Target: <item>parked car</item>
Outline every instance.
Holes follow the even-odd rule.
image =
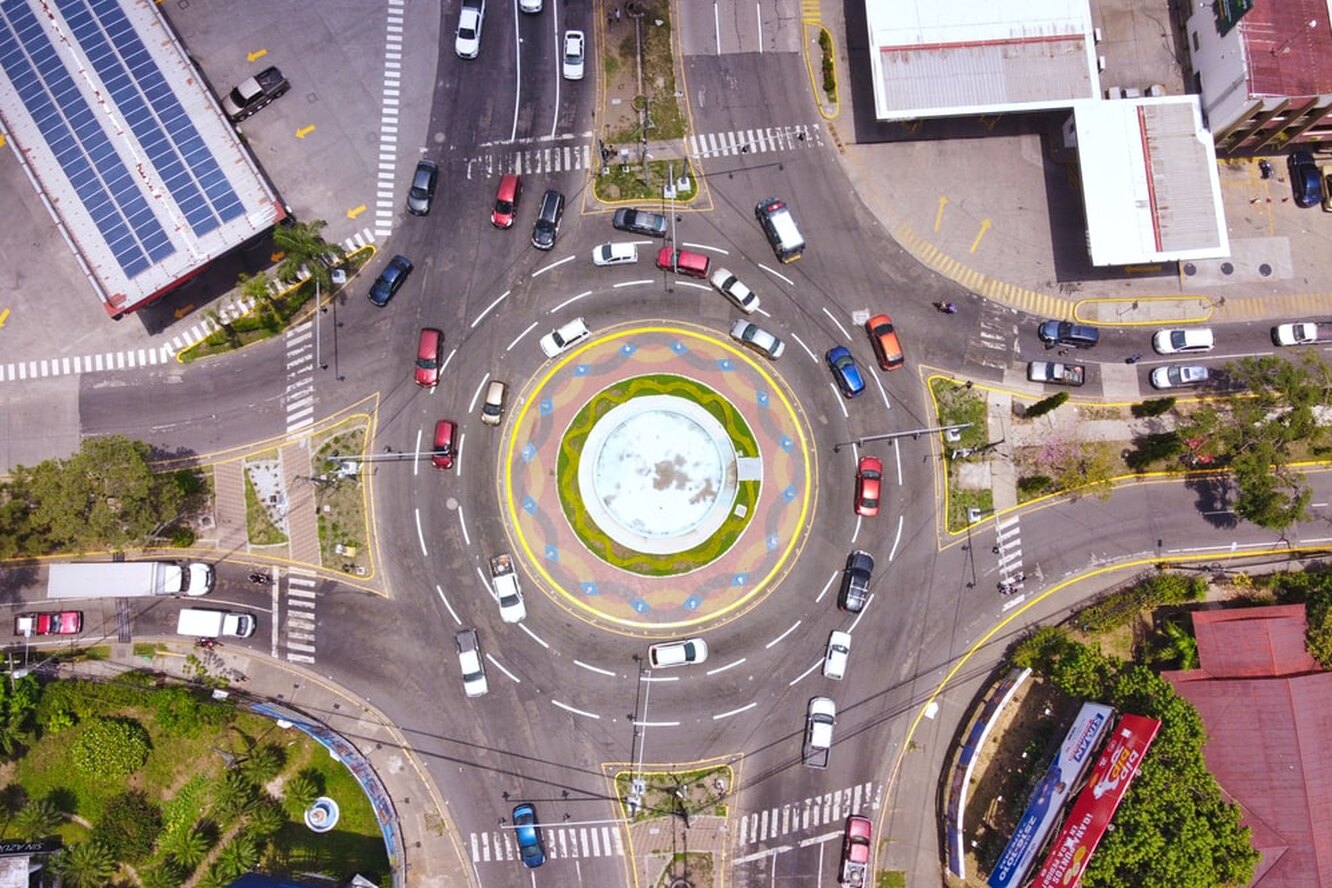
[[[502,229],[508,229],[513,225],[517,207],[520,201],[522,189],[521,177],[514,174],[507,174],[500,177],[491,217],[492,224],[496,227]]]
[[[463,0],[457,29],[455,33],[455,52],[462,59],[473,59],[478,56],[485,11],[485,0]]]
[[[488,384],[481,410],[481,421],[485,424],[495,426],[499,425],[502,419],[507,391],[507,387],[504,382],[493,380]]]
[[[851,886],[865,886],[870,862],[872,843],[872,825],[870,819],[861,815],[852,815],[847,818],[838,877],[841,884]]]
[[[670,247],[662,247],[658,252],[656,260],[657,267],[665,271],[673,271],[681,275],[698,278],[706,278],[710,267],[710,259],[704,255],[685,250],[677,250]]]
[[[434,194],[436,190],[439,168],[437,163],[423,158],[417,164],[408,193],[407,205],[408,211],[414,215],[424,216],[429,213]]]
[[[718,268],[711,276],[710,281],[714,288],[731,301],[737,308],[746,313],[752,313],[760,306],[759,298],[733,274],[727,268]]]
[[[879,510],[881,483],[883,468],[881,460],[869,455],[861,457],[858,463],[856,479],[855,511],[858,515],[870,517],[877,516]]]
[[[886,314],[879,314],[870,318],[865,325],[876,358],[881,369],[888,371],[900,368],[904,363],[904,355],[891,318]]]
[[[751,322],[742,319],[735,322],[730,331],[731,337],[747,347],[772,360],[776,360],[781,357],[784,352],[784,342],[773,334]]]
[[[243,81],[231,90],[222,100],[222,108],[232,122],[238,122],[247,118],[288,91],[291,85],[277,67],[270,67]]]
[[[432,465],[437,468],[447,470],[453,468],[455,453],[453,448],[456,432],[456,426],[454,422],[447,420],[438,420],[435,427],[431,456]]]
[[[1169,365],[1153,369],[1149,379],[1153,387],[1159,389],[1167,389],[1202,385],[1209,381],[1210,375],[1207,367],[1195,365]]]
[[[444,337],[442,331],[434,328],[422,328],[419,335],[417,355],[415,363],[415,381],[417,385],[432,389],[438,385],[442,358],[442,352]]]
[[[665,216],[647,211],[630,208],[622,208],[615,211],[612,221],[613,227],[619,230],[635,233],[650,237],[665,237],[669,223]]]
[[[1205,328],[1177,328],[1158,331],[1153,338],[1153,347],[1159,354],[1169,354],[1210,351],[1214,348],[1214,336],[1212,330]]]
[[[18,614],[14,619],[14,636],[76,635],[81,631],[83,624],[83,612],[75,610],[67,610],[56,612],[35,612]]]
[[[544,354],[549,358],[555,357],[571,348],[583,339],[590,335],[590,331],[583,318],[579,317],[550,332],[541,338],[539,344]]]
[[[1296,151],[1288,156],[1288,171],[1296,204],[1301,207],[1308,208],[1321,204],[1323,197],[1323,189],[1319,167],[1312,154],[1305,151]]]
[[[840,680],[844,677],[849,657],[849,650],[851,642],[851,634],[841,630],[835,630],[830,633],[824,657],[822,672],[824,676],[836,680]]]
[[[1048,320],[1041,323],[1038,328],[1038,335],[1047,349],[1062,346],[1078,348],[1092,348],[1099,342],[1099,332],[1097,328],[1065,321]]]
[[[554,247],[565,204],[565,199],[562,193],[553,189],[548,189],[543,195],[538,210],[538,215],[534,225],[531,244],[538,249],[551,251]]]
[[[583,79],[584,74],[585,46],[584,33],[580,30],[566,30],[564,37],[564,45],[562,70],[564,79],[574,81]]]
[[[470,628],[455,633],[455,644],[463,680],[465,694],[470,698],[482,696],[488,692],[488,685],[483,664],[478,633],[476,629]]]
[[[631,243],[606,243],[595,248],[592,252],[592,262],[598,266],[610,266],[636,263],[638,259],[637,246]]]
[[[533,804],[523,803],[513,807],[512,818],[521,860],[529,868],[535,868],[542,865],[546,858],[539,827]]]
[[[849,350],[843,346],[835,346],[826,353],[825,359],[843,396],[849,399],[860,396],[865,388],[865,383],[858,366]]]
[[[846,612],[857,613],[863,610],[869,596],[869,588],[874,567],[874,559],[869,553],[862,550],[854,550],[849,555],[845,566],[838,598],[838,607]]]
[[[708,646],[703,638],[691,638],[683,640],[660,643],[649,647],[649,662],[653,668],[665,668],[703,663],[708,655]]]
[[[378,277],[370,289],[369,298],[374,305],[381,307],[386,306],[401,288],[413,269],[412,262],[402,255],[395,255]]]

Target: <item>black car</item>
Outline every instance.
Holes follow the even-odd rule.
[[[1297,151],[1288,156],[1288,170],[1296,204],[1303,208],[1318,206],[1323,200],[1322,186],[1318,165],[1311,153],[1303,151]]]
[[[1041,323],[1037,334],[1047,349],[1057,346],[1068,346],[1076,348],[1091,348],[1099,342],[1099,331],[1094,327],[1055,320],[1048,320]]]
[[[408,211],[415,215],[423,216],[429,213],[432,200],[436,190],[439,169],[438,164],[433,161],[423,159],[418,162],[408,194],[407,205]]]
[[[232,122],[238,122],[246,118],[284,94],[290,89],[290,84],[277,67],[269,67],[240,83],[223,98],[222,105],[224,111]]]
[[[612,222],[614,228],[651,237],[665,237],[668,227],[668,221],[666,217],[658,214],[630,208],[622,208],[615,212]]]
[[[405,257],[401,255],[395,255],[371,287],[369,294],[370,301],[377,306],[383,307],[389,302],[405,282],[413,268],[413,264]]]
[[[854,550],[848,557],[838,597],[838,606],[841,610],[851,613],[859,613],[864,607],[869,596],[869,588],[874,567],[874,559],[869,553],[862,550]]]
[[[550,250],[554,247],[565,202],[564,194],[551,188],[543,194],[534,226],[531,242],[537,249]]]

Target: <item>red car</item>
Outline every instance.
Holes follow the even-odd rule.
[[[883,467],[880,459],[870,456],[862,456],[859,461],[856,478],[855,511],[858,515],[873,517],[877,515],[879,511],[881,484]]]
[[[675,271],[682,275],[698,278],[707,278],[710,266],[710,258],[704,255],[684,250],[674,250],[670,247],[662,247],[657,254],[656,263],[658,268],[667,271]]]
[[[904,363],[904,355],[890,317],[886,314],[878,314],[870,319],[864,324],[879,365],[883,370],[892,370],[900,368]]]
[[[39,636],[50,635],[76,635],[82,630],[83,615],[81,611],[62,611],[54,613],[27,613],[16,616],[14,623],[14,634],[24,636],[35,635]]]
[[[522,191],[521,179],[518,175],[508,174],[501,177],[498,187],[491,218],[492,223],[496,228],[507,229],[513,226],[517,206],[519,203]]]
[[[415,381],[418,385],[432,389],[438,384],[442,357],[443,334],[440,330],[432,328],[423,328],[420,332],[417,357],[415,364]]]
[[[865,885],[870,858],[872,831],[871,821],[864,816],[854,815],[847,818],[845,831],[839,880],[842,884],[857,885]]]
[[[432,463],[436,468],[448,470],[452,468],[455,455],[453,445],[456,429],[455,423],[448,420],[439,420],[436,425],[433,442]]]

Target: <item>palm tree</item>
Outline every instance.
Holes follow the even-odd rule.
[[[194,827],[188,830],[182,830],[169,834],[164,846],[168,854],[182,866],[191,871],[202,862],[211,846],[211,842],[202,829]]]
[[[287,822],[287,816],[280,804],[270,797],[266,797],[255,805],[250,814],[245,828],[248,833],[261,840],[267,839],[277,834]]]
[[[321,235],[327,223],[321,219],[308,222],[297,222],[289,226],[280,224],[274,231],[274,245],[287,254],[277,268],[278,278],[285,280],[295,280],[299,275],[304,267],[325,292],[332,289],[331,274],[325,260],[330,256],[341,258],[345,252],[340,245],[327,243]]]
[[[63,816],[53,801],[48,796],[30,801],[15,815],[14,826],[17,834],[26,840],[33,841],[51,835],[63,821]]]
[[[227,881],[235,880],[249,872],[259,863],[259,849],[254,840],[247,834],[237,834],[234,839],[219,852],[215,865],[216,871]]]
[[[252,748],[249,753],[240,763],[240,770],[251,780],[257,784],[263,784],[275,777],[282,769],[286,763],[286,754],[282,748],[272,743],[266,743]]]
[[[56,871],[70,888],[102,888],[109,883],[117,868],[117,863],[108,849],[97,841],[93,840],[71,846],[51,858]]]
[[[214,802],[214,811],[220,820],[227,821],[245,812],[256,800],[259,794],[259,787],[239,771],[228,771],[220,783],[215,785]]]
[[[1167,638],[1168,642],[1163,653],[1167,659],[1175,661],[1178,669],[1183,670],[1197,669],[1198,664],[1197,643],[1193,636],[1178,623],[1174,620],[1165,620],[1162,625],[1162,630]]]

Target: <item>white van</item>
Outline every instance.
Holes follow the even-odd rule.
[[[256,627],[256,619],[250,614],[207,609],[185,608],[179,612],[177,630],[178,634],[200,638],[215,638],[223,636],[247,638],[254,634]]]

